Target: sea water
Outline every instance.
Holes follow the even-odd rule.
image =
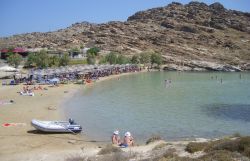
[[[127,75],[97,83],[92,86],[84,87],[69,100],[65,105],[66,116],[74,119],[83,126],[83,134],[91,139],[99,141],[109,141],[113,131],[118,128],[122,136],[126,131],[130,131],[134,137],[138,142],[144,142],[153,135],[158,135],[167,140],[180,140],[200,137],[205,138],[212,138],[239,133],[243,135],[250,135],[250,73],[230,73],[208,72],[201,73],[189,72],[147,72],[142,73]]]

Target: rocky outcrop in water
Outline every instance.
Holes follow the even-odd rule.
[[[209,5],[199,2],[191,2],[186,5],[174,2],[164,7],[160,7],[138,12],[131,16],[124,22],[110,22],[102,24],[95,24],[84,22],[80,23],[76,23],[66,29],[62,29],[54,32],[40,33],[37,32],[17,35],[0,39],[0,48],[4,48],[12,46],[16,47],[37,48],[45,48],[59,50],[63,50],[83,46],[89,47],[96,46],[106,51],[116,51],[129,56],[138,53],[142,51],[151,49],[161,53],[164,58],[165,64],[167,64],[166,69],[187,70],[203,70],[230,71],[249,70],[250,54],[250,13],[246,13],[227,9],[219,3]],[[171,65],[177,66],[175,69]]]

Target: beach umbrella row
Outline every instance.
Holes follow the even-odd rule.
[[[67,66],[56,68],[38,69],[31,69],[29,72],[30,75],[51,75],[64,74],[79,73],[81,74],[91,72],[91,73],[96,71],[111,70],[117,68],[121,69],[125,69],[137,65],[129,64],[116,64],[114,65],[104,64],[102,65],[81,65]]]

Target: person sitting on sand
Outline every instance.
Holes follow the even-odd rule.
[[[122,144],[120,144],[121,147],[125,147],[132,146],[134,145],[134,141],[133,137],[132,137],[130,132],[126,132],[124,136],[124,140]]]
[[[43,90],[41,86],[39,85],[37,89],[39,90]]]
[[[23,93],[26,93],[27,91],[25,85],[23,88]]]
[[[112,139],[112,144],[119,145],[120,145],[120,141],[119,132],[120,131],[116,130],[113,132]]]

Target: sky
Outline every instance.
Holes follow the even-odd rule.
[[[173,1],[171,0],[0,0],[0,5],[1,9],[0,14],[0,37],[5,37],[17,34],[27,33],[34,32],[45,32],[54,31],[65,28],[77,22],[81,22],[86,21],[93,23],[105,23],[111,21],[126,21],[128,17],[132,15],[138,11],[140,11],[156,7],[162,7],[167,5]],[[219,2],[224,5],[225,8],[237,10],[246,12],[250,12],[250,4],[249,0],[198,0],[203,3],[211,4],[215,2]],[[190,2],[190,0],[173,0],[180,3],[186,4]]]

